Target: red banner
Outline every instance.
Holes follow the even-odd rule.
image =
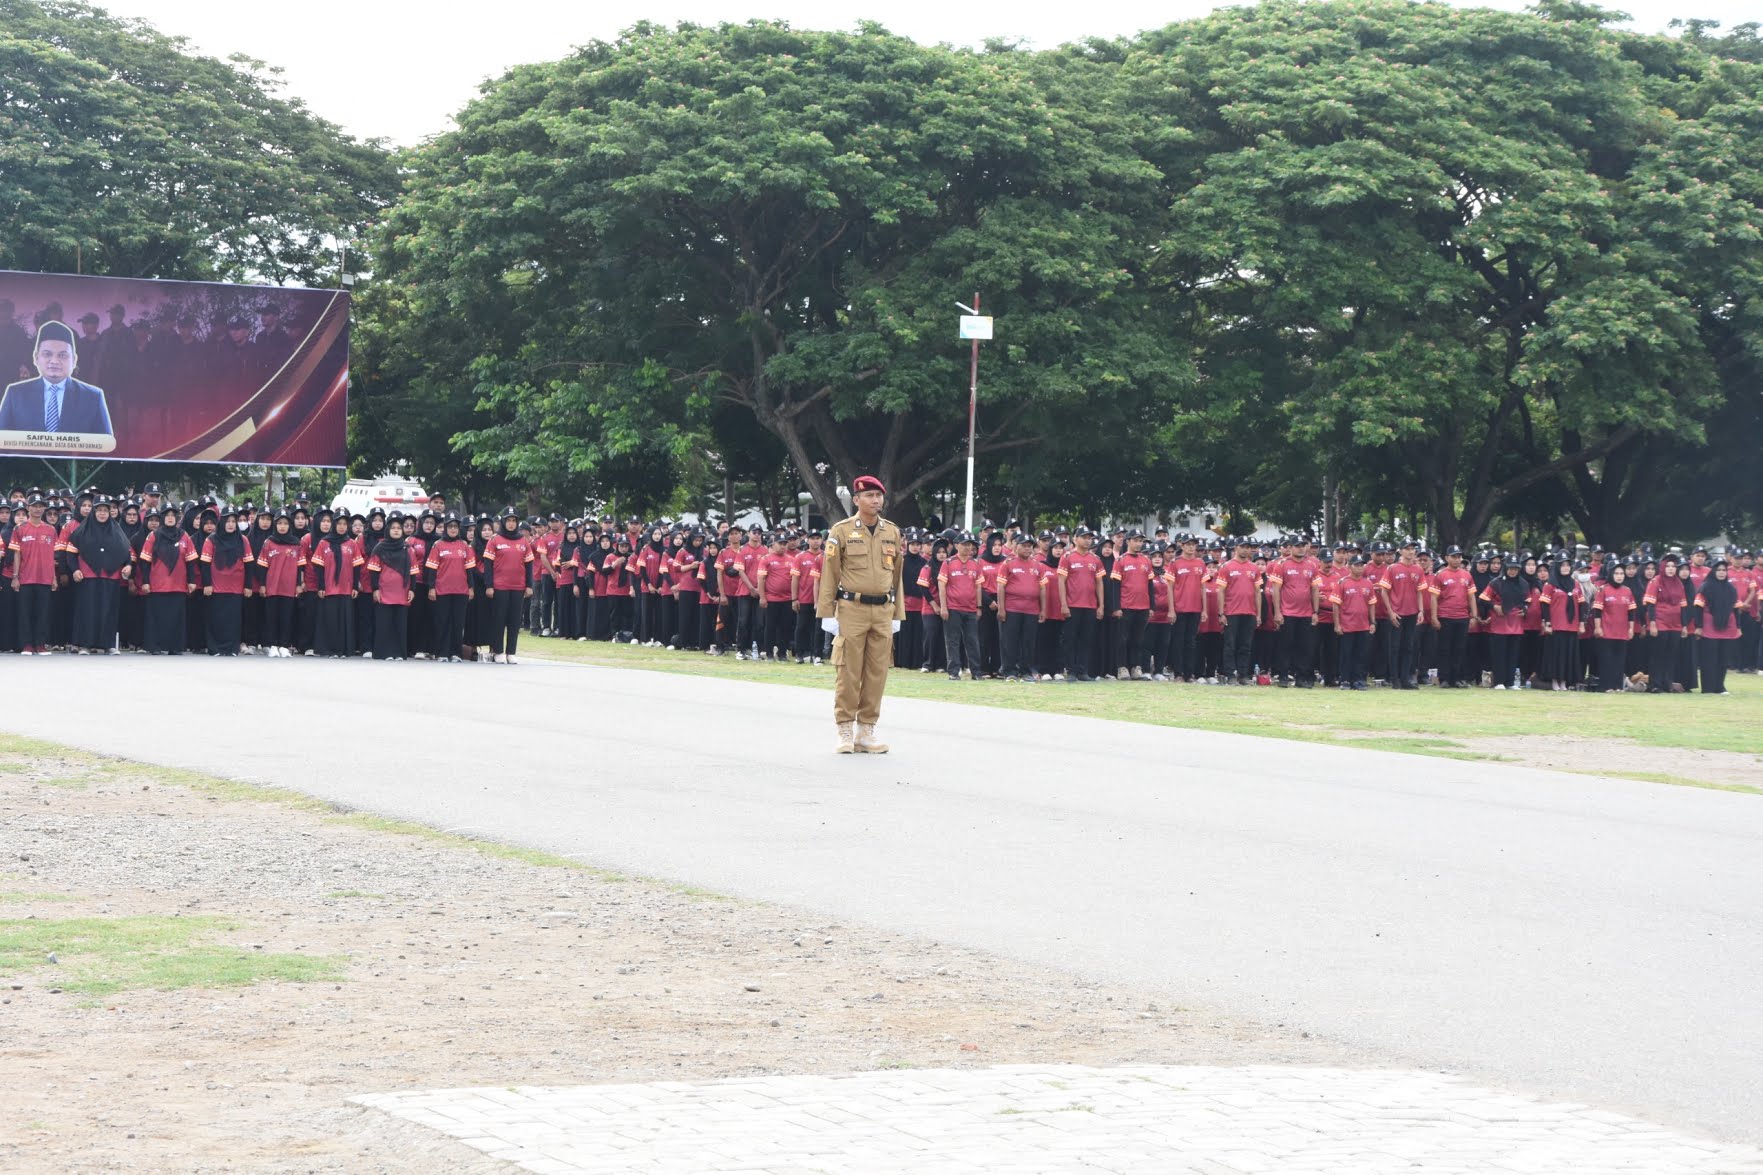
[[[350,299],[346,291],[93,277],[0,270],[0,455],[98,456],[116,459],[343,467],[346,463]]]

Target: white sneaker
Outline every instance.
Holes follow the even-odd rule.
[[[822,658],[818,656],[813,658],[813,664],[817,666],[822,665]]]
[[[374,659],[374,654],[370,651],[362,653],[362,659]],[[283,655],[286,655],[285,651]]]
[[[505,664],[505,658],[503,654],[495,654],[493,657],[493,663],[500,664]]]
[[[1499,684],[1492,687],[1494,690],[1503,691],[1509,688],[1503,684]]]
[[[737,650],[735,657],[737,661],[745,661],[748,655],[744,652]]]
[[[1045,682],[1050,682],[1054,680],[1053,676],[1049,674],[1041,674],[1038,681]]]
[[[309,649],[304,652],[303,656],[312,657],[316,656],[315,650]]]
[[[28,657],[36,655],[33,651],[29,649],[22,650],[20,655]]]
[[[512,654],[508,654],[503,663],[511,665],[518,663],[516,656]]]

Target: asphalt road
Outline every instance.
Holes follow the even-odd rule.
[[[0,663],[0,728],[151,762],[296,788],[332,801],[569,855],[600,867],[671,879],[1158,989],[1179,1003],[1320,1033],[1406,1065],[1438,1066],[1529,1093],[1590,1103],[1724,1139],[1763,1143],[1763,915],[1763,797],[1140,725],[904,700],[889,702],[882,731],[895,748],[888,757],[834,756],[828,692],[581,666],[60,657]],[[32,699],[105,697],[102,712]]]

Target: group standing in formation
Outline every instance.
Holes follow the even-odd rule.
[[[1291,535],[1266,545],[1185,534],[985,526],[980,533],[901,531],[901,623],[892,638],[893,666],[962,678],[1027,682],[1121,680],[1357,689],[1420,686],[1724,692],[1726,672],[1758,669],[1763,573],[1749,550],[1669,550],[1431,553],[1415,542],[1340,543],[1319,557],[1309,536]],[[113,500],[91,490],[70,500],[16,488],[0,506],[0,651],[309,656],[514,663],[520,631],[579,640],[611,640],[740,658],[816,664],[832,655],[833,634],[817,618],[827,534],[800,528],[526,517],[513,510],[461,519],[437,496],[421,514],[339,513],[298,500],[278,508],[227,507],[210,499],[174,506],[155,484]]]

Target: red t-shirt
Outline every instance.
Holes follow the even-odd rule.
[[[285,543],[266,541],[259,552],[258,563],[264,570],[264,594],[274,597],[292,597],[298,594],[299,574],[302,558],[299,545],[293,542]]]
[[[411,588],[407,575],[383,564],[376,555],[366,563],[366,571],[378,577],[375,590],[380,593],[378,603],[396,606],[407,606],[410,602],[409,595]]]
[[[1102,560],[1092,552],[1081,552],[1073,550],[1061,557],[1057,574],[1064,581],[1066,605],[1074,611],[1082,609],[1094,609],[1099,605],[1098,587],[1103,570]]]
[[[535,554],[542,552],[545,571],[554,575],[562,547],[563,537],[560,533],[552,533],[548,531],[537,541]]]
[[[1471,615],[1471,597],[1474,592],[1474,579],[1471,571],[1461,567],[1454,569],[1447,567],[1435,572],[1430,583],[1430,589],[1437,598],[1437,614],[1440,619],[1468,619]]]
[[[358,545],[351,538],[342,544],[341,565],[335,568],[330,567],[331,543],[321,540],[315,544],[308,558],[308,585],[311,590],[321,591],[329,595],[349,592],[355,589],[355,568],[363,564]]]
[[[1601,634],[1604,639],[1625,641],[1630,639],[1630,614],[1634,607],[1632,595],[1627,587],[1604,584],[1599,587],[1592,605],[1601,623]]]
[[[670,559],[671,576],[673,585],[679,592],[696,592],[701,590],[697,574],[698,555],[689,548],[682,547],[674,552]]]
[[[55,528],[46,523],[33,523],[28,520],[16,525],[8,545],[8,550],[14,556],[14,572],[21,585],[45,586],[53,584],[56,578],[55,559],[59,538]]]
[[[1178,613],[1197,613],[1202,611],[1202,601],[1207,577],[1205,561],[1197,558],[1178,558],[1168,564],[1167,570],[1174,580],[1174,592],[1175,608]]]
[[[527,565],[534,561],[533,543],[530,539],[498,533],[485,542],[483,560],[491,565],[488,586],[495,590],[524,590],[527,586]]]
[[[1326,624],[1332,624],[1335,616],[1332,597],[1339,585],[1347,576],[1339,569],[1330,564],[1321,569],[1315,580],[1318,591],[1318,604],[1316,619]]]
[[[1489,633],[1495,635],[1518,635],[1523,631],[1524,617],[1516,608],[1499,612],[1497,608],[1486,620],[1486,628]],[[1488,584],[1479,596],[1482,600],[1498,606],[1501,597],[1498,590],[1499,580],[1497,579]]]
[[[1123,610],[1145,610],[1151,607],[1150,581],[1152,570],[1151,559],[1146,555],[1129,553],[1117,557],[1114,563],[1111,578],[1120,583],[1120,605]]]
[[[761,585],[765,602],[769,604],[791,602],[794,598],[794,587],[791,576],[793,561],[790,555],[768,553],[759,561],[757,574],[764,576]]]
[[[1675,577],[1658,576],[1650,583],[1642,602],[1654,608],[1654,621],[1661,632],[1682,632],[1682,611],[1688,602],[1682,581]]]
[[[463,540],[443,540],[439,541],[429,550],[424,566],[430,574],[432,586],[438,596],[465,596],[470,588],[469,572],[477,568],[477,561],[471,544]]]
[[[1149,624],[1171,624],[1170,605],[1171,589],[1167,572],[1153,575],[1150,586],[1152,601]]]
[[[1418,615],[1420,593],[1424,585],[1428,572],[1418,564],[1411,565],[1398,562],[1386,566],[1378,585],[1388,592],[1395,616],[1408,617]]]
[[[738,549],[737,554],[741,564],[745,569],[750,580],[757,588],[759,567],[762,561],[769,553],[768,549],[762,545],[747,544]]]
[[[741,577],[740,570],[745,564],[739,549],[730,548],[722,551],[714,562],[719,574],[720,594],[731,599],[744,598],[750,595],[746,582]]]
[[[1205,577],[1203,586],[1201,618],[1199,628],[1200,633],[1221,633],[1223,628],[1222,614],[1216,593],[1213,589],[1216,583],[1216,572],[1209,572]]]
[[[990,562],[980,559],[979,563],[980,569],[980,584],[983,591],[991,595],[997,595],[999,588],[999,581],[1004,561]]]
[[[1694,601],[1697,607],[1703,608],[1701,634],[1704,638],[1722,640],[1737,639],[1741,634],[1738,618],[1740,609],[1736,606],[1728,617],[1726,626],[1716,627],[1713,617],[1707,611],[1703,596],[1699,592]],[[1741,591],[1740,600],[1744,599]]]
[[[1366,576],[1354,577],[1350,575],[1338,581],[1329,599],[1336,611],[1342,633],[1367,632],[1371,630],[1378,604],[1377,586]]]
[[[950,612],[976,613],[979,608],[979,585],[982,565],[978,560],[955,558],[944,562],[939,573],[939,582],[942,586],[944,602]]]
[[[818,585],[822,570],[824,559],[822,552],[804,551],[794,556],[794,564],[799,574],[797,581],[795,601],[799,604],[813,606],[817,603]]]
[[[1560,632],[1578,631],[1578,622],[1570,617],[1569,612],[1578,588],[1558,589],[1551,583],[1545,583],[1538,594],[1539,610],[1553,630]]]
[[[1259,616],[1257,589],[1261,580],[1259,571],[1252,561],[1232,559],[1221,565],[1214,579],[1224,585],[1224,615],[1229,616],[1243,615],[1255,617]]]
[[[1276,563],[1269,569],[1268,582],[1280,584],[1280,609],[1283,616],[1310,619],[1313,615],[1310,584],[1321,574],[1321,564],[1311,557]]]
[[[1045,580],[1048,569],[1037,559],[1011,558],[1001,564],[1002,597],[1005,613],[1029,613],[1038,615],[1041,607],[1040,586]]]

